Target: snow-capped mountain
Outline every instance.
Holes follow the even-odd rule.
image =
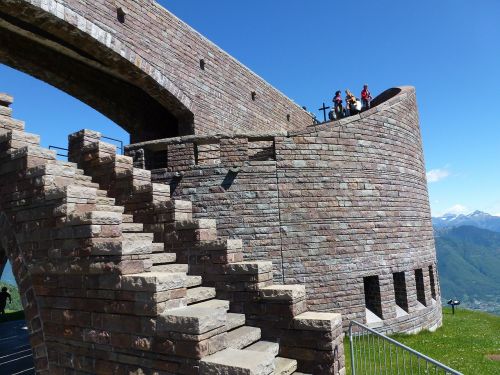
[[[440,217],[432,217],[433,226],[437,229],[442,228],[449,228],[461,226],[472,226],[497,232],[500,232],[500,216],[494,216],[484,212],[479,211],[475,211],[472,213],[467,215],[461,214],[452,214],[448,213]]]

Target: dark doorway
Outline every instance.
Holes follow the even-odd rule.
[[[415,272],[416,289],[417,295],[417,299],[422,305],[426,306],[425,291],[423,273],[422,269],[416,269]]]
[[[405,276],[405,272],[397,272],[393,274],[393,278],[395,298],[396,304],[405,311],[408,312],[408,304],[406,284]]]
[[[369,276],[363,278],[364,285],[365,303],[366,308],[375,314],[380,318],[383,319],[382,309],[381,304],[381,298],[379,278],[378,276]]]

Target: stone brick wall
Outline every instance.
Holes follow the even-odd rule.
[[[436,270],[436,261],[415,93],[413,88],[404,87],[383,93],[379,105],[362,114],[327,124],[273,137],[274,154],[268,161],[251,161],[251,147],[241,148],[246,143],[236,139],[256,140],[252,135],[240,135],[231,140],[219,139],[220,154],[226,144],[238,145],[233,152],[241,156],[212,165],[194,165],[177,169],[174,155],[167,157],[167,168],[152,170],[154,180],[171,182],[173,196],[193,200],[195,216],[201,218],[217,218],[221,236],[242,238],[247,259],[268,259],[273,261],[275,281],[306,284],[309,304],[315,311],[341,311],[345,319],[365,319],[364,277],[379,276],[382,311],[385,328],[409,331],[441,324],[439,294],[433,302],[429,266]],[[397,317],[393,276],[397,272],[405,272],[409,314]],[[417,302],[415,269],[423,269],[426,305]],[[194,138],[180,139],[169,142],[199,142]],[[129,150],[149,147],[145,144],[129,146]],[[174,178],[173,172],[181,170],[183,176]],[[154,147],[161,148],[161,142],[155,142]]]
[[[5,26],[5,38],[0,45],[0,61],[36,76],[72,94],[110,117],[129,131],[133,142],[169,136],[188,134],[228,133],[246,131],[260,132],[298,129],[312,121],[309,115],[300,107],[236,60],[158,4],[150,0],[89,1],[85,0],[46,1],[34,0],[8,0],[0,2],[0,10],[12,17],[13,26]],[[34,49],[46,58],[34,60],[21,52]],[[32,26],[30,40],[23,37],[26,24]],[[126,14],[121,23],[117,16],[118,8]],[[49,44],[37,40],[38,36],[52,39]],[[161,129],[163,127],[178,127],[177,131]],[[132,96],[133,100],[127,100],[126,95]]]
[[[307,373],[345,375],[341,315],[336,313],[316,313],[308,311],[304,285],[273,285],[273,264],[269,262],[243,262],[242,241],[218,239],[215,219],[192,219],[192,202],[170,199],[170,186],[151,182],[151,171],[135,168],[131,157],[116,154],[116,147],[100,141],[100,133],[85,129],[69,136],[69,162],[56,160],[55,152],[39,146],[39,136],[24,132],[24,122],[11,117],[12,97],[0,93],[0,259],[2,269],[7,257],[11,263],[22,298],[36,373],[41,374],[222,374],[245,373],[261,375],[299,371]],[[173,147],[180,157],[193,147]]]

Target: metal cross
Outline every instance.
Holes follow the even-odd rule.
[[[323,111],[324,118],[324,122],[326,122],[326,110],[330,108],[331,107],[326,106],[326,105],[323,101],[323,105],[322,108],[318,109],[321,111]]]

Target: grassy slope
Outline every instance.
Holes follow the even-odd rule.
[[[457,310],[455,316],[451,315],[451,309],[446,308],[443,312],[443,326],[433,333],[427,332],[422,332],[416,335],[394,335],[393,338],[414,349],[466,375],[489,375],[500,374],[500,362],[487,359],[486,354],[500,354],[500,317],[484,313],[461,309]],[[350,374],[349,361],[350,355],[348,338],[346,338],[345,345],[348,370],[347,374]]]

